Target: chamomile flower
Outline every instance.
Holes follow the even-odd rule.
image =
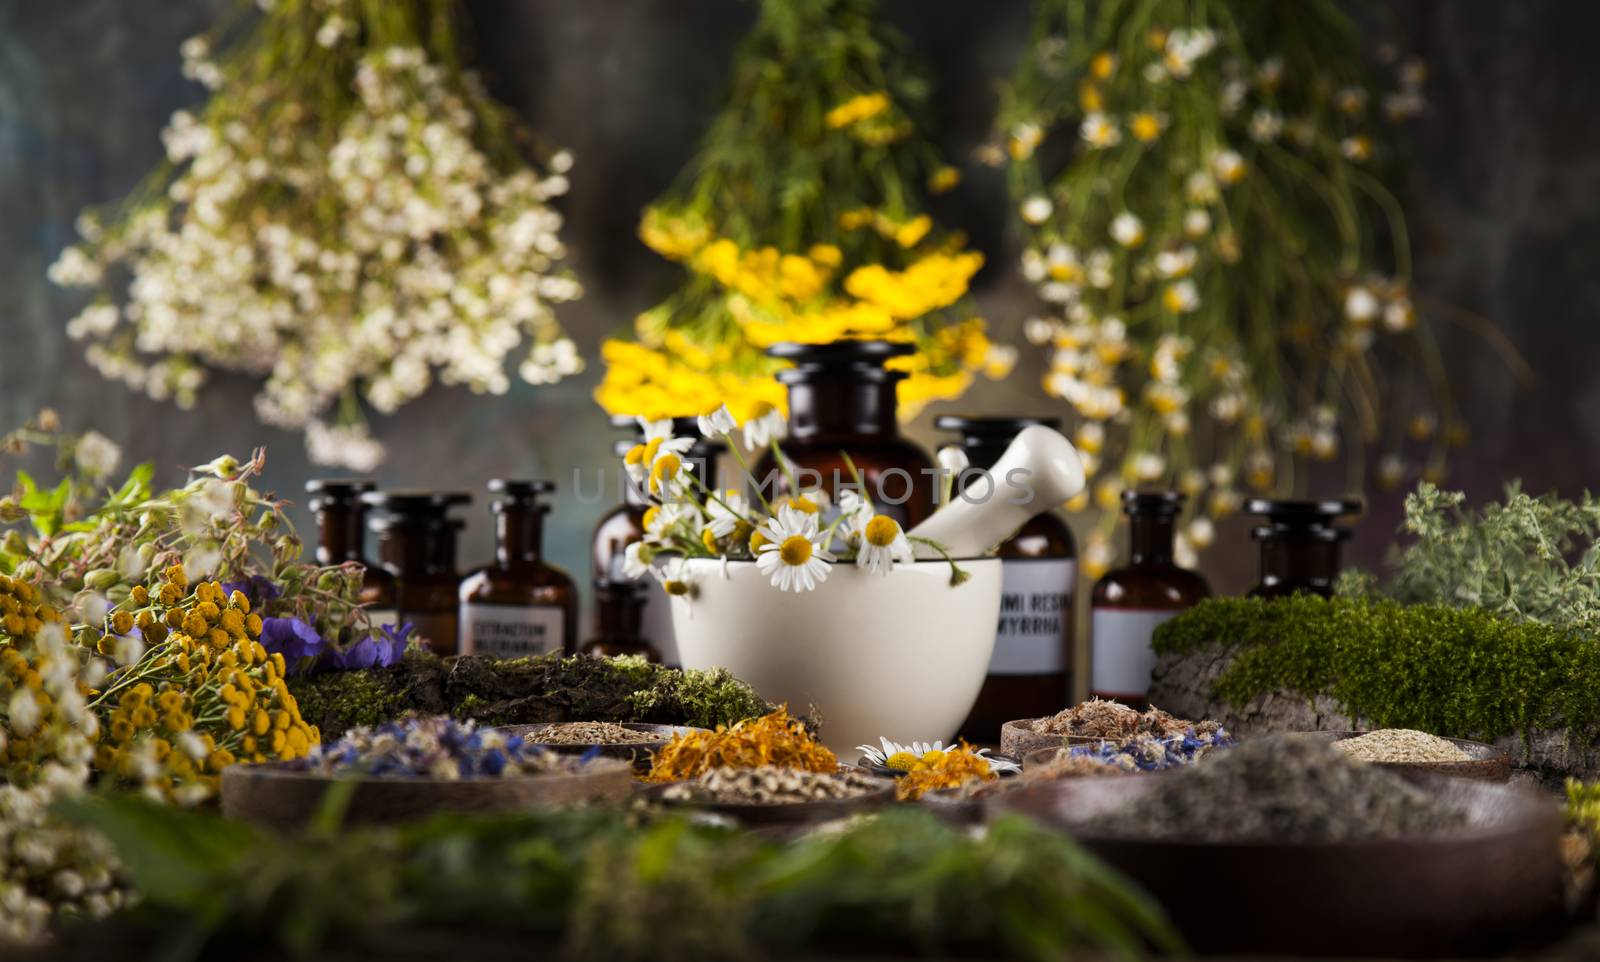
[[[804,488],[798,494],[787,497],[782,504],[796,510],[812,516],[818,519],[827,514],[831,506],[831,500],[825,491],[817,488]]]
[[[737,423],[725,404],[706,414],[700,415],[697,420],[698,427],[702,435],[709,440],[718,439],[730,434],[737,427]]]
[[[789,506],[781,507],[778,519],[771,519],[760,531],[764,539],[756,560],[759,570],[768,576],[772,585],[780,590],[809,591],[827,579],[828,563],[835,557],[825,549],[819,533],[817,516]]]
[[[909,540],[896,520],[886,515],[879,514],[870,518],[861,529],[861,540],[857,555],[857,566],[876,573],[889,574],[897,563],[911,563],[914,558]]]
[[[940,740],[929,743],[916,741],[903,745],[880,736],[880,746],[860,745],[856,747],[871,764],[907,773],[933,752],[942,754],[957,747],[946,748]],[[985,759],[993,773],[1020,771],[1020,766],[1010,760],[990,756],[988,748],[972,748],[968,745],[967,750]]]
[[[757,409],[757,413],[746,421],[743,427],[743,439],[747,447],[754,449],[765,448],[770,444],[781,440],[787,436],[787,422],[782,412],[777,408],[764,404]]]
[[[693,595],[695,588],[695,577],[686,560],[675,556],[655,571],[664,591],[669,595],[688,596]]]
[[[622,565],[623,574],[627,578],[636,580],[643,577],[651,571],[651,567],[643,552],[647,546],[641,540],[628,544],[624,551]]]
[[[707,507],[708,517],[706,526],[715,538],[722,539],[732,534],[742,525],[748,525],[747,519],[750,514],[750,505],[747,499],[736,491],[728,490],[720,493],[716,498],[708,500]]]
[[[694,445],[694,438],[675,438],[672,433],[673,424],[670,419],[652,420],[640,417],[638,421],[644,439],[629,449],[624,458],[624,467],[634,484],[643,484],[649,476],[656,460],[664,452],[673,453],[680,457]]]
[[[1110,224],[1110,235],[1120,245],[1127,248],[1139,247],[1145,241],[1145,228],[1139,217],[1127,211],[1117,214]]]
[[[668,451],[658,455],[650,466],[648,489],[650,493],[664,498],[679,492],[684,485],[688,474],[687,466],[682,457],[676,453]]]

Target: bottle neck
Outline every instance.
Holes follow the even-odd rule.
[[[1130,517],[1130,564],[1137,566],[1169,566],[1173,563],[1174,518],[1170,516],[1135,515]]]
[[[611,643],[633,643],[639,640],[642,622],[643,599],[633,596],[616,596],[601,593],[596,608],[596,629],[599,640]]]
[[[543,510],[535,507],[516,505],[507,505],[499,508],[496,513],[496,561],[502,568],[524,568],[534,566],[540,563]]]
[[[1261,542],[1261,581],[1258,589],[1278,593],[1301,591],[1331,597],[1340,566],[1340,544],[1336,541],[1312,541],[1270,540]]]
[[[397,575],[404,577],[423,575],[429,571],[430,565],[428,534],[424,525],[415,523],[390,525],[379,532],[379,554],[384,566]]]
[[[797,439],[868,435],[894,436],[897,432],[896,379],[865,381],[834,378],[820,378],[788,384],[789,428],[791,436]]]
[[[351,506],[323,507],[316,513],[316,520],[319,532],[315,556],[318,565],[328,566],[362,560],[365,528],[365,512]]]

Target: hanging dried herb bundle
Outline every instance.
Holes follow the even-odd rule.
[[[124,201],[79,217],[80,243],[65,250],[49,272],[56,283],[97,291],[93,303],[67,325],[70,336],[88,343],[87,357],[106,377],[187,408],[216,371],[263,381],[255,409],[266,423],[305,431],[313,460],[367,471],[382,459],[382,448],[369,436],[363,408],[390,414],[438,381],[496,394],[507,391],[506,357],[528,337],[534,343],[520,370],[530,383],[550,382],[582,367],[551,306],[579,296],[579,284],[558,266],[565,253],[551,199],[566,192],[570,155],[558,152],[537,167],[513,118],[460,63],[456,0],[278,0],[241,6],[238,17],[184,43],[185,74],[214,92],[200,112],[178,111],[162,135],[168,158]]]
[[[927,401],[960,396],[978,370],[999,376],[1010,367],[1011,353],[989,343],[983,323],[962,302],[983,257],[965,249],[962,235],[940,231],[922,205],[926,193],[947,190],[959,181],[959,171],[941,162],[919,131],[929,83],[909,61],[901,39],[877,18],[875,0],[762,0],[756,25],[735,54],[731,95],[680,183],[645,211],[639,231],[644,243],[689,271],[682,289],[636,319],[636,340],[611,340],[603,347],[608,372],[595,397],[609,412],[657,417],[702,413],[725,402],[741,422],[786,400],[763,349],[781,341],[822,342],[855,336],[916,342],[918,353],[892,363],[911,374],[899,387],[900,413],[908,418]]]
[[[1363,448],[1381,445],[1380,480],[1395,484],[1406,474],[1407,438],[1421,445],[1428,476],[1442,474],[1447,448],[1465,438],[1431,334],[1416,308],[1407,222],[1393,193],[1393,123],[1422,109],[1425,70],[1418,61],[1387,62],[1382,82],[1369,71],[1364,39],[1337,3],[1040,0],[1032,41],[1004,98],[996,160],[1010,159],[1009,182],[1029,239],[1022,265],[1048,310],[1027,325],[1030,339],[1051,353],[1046,391],[1067,401],[1083,420],[1077,437],[1099,476],[1093,501],[1112,509],[1122,488],[1138,484],[1173,484],[1189,494],[1198,521],[1180,533],[1180,556],[1211,542],[1213,517],[1237,510],[1242,490],[1288,493],[1304,489],[1310,464],[1347,457],[1349,489],[1363,485]],[[1109,562],[1110,510],[1085,553],[1091,570]]]

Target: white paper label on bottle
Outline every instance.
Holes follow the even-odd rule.
[[[656,578],[648,575],[642,579],[644,603],[641,613],[640,633],[658,652],[663,666],[678,668],[681,664],[673,628],[670,599]]]
[[[989,669],[990,675],[1034,675],[1060,673],[1068,670],[1071,661],[1069,641],[1073,620],[1073,600],[1077,576],[1075,560],[1069,559],[1006,559],[1002,566],[1002,596],[996,642]]]
[[[1091,690],[1098,697],[1144,699],[1148,693],[1152,673],[1156,660],[1151,643],[1152,634],[1159,625],[1181,613],[1176,610],[1131,610],[1097,607],[1092,612],[1091,625],[1092,641]]]
[[[518,658],[544,654],[562,649],[564,640],[564,613],[560,608],[472,603],[462,604],[460,611],[460,653],[500,658]]]

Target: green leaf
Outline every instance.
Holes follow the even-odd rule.
[[[229,875],[255,847],[265,843],[261,834],[250,826],[206,812],[188,811],[135,795],[78,797],[58,804],[57,811],[69,822],[100,832],[110,840],[134,886],[146,903],[193,911],[195,907],[215,903],[228,889]]]

